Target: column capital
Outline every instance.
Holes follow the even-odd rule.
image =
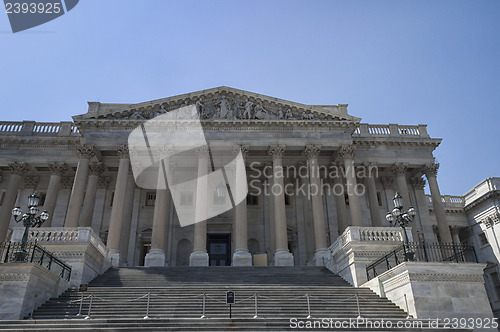
[[[391,177],[382,177],[381,180],[384,187],[384,188],[388,189],[392,189],[393,187],[394,179]]]
[[[128,146],[127,144],[123,144],[116,147],[116,149],[120,160],[121,159],[129,159],[129,151]]]
[[[271,159],[282,159],[283,156],[286,149],[286,146],[284,145],[271,145],[269,148],[268,154],[273,158]]]
[[[308,159],[317,158],[319,155],[321,147],[321,145],[319,145],[307,144],[305,147],[305,155]]]
[[[396,174],[405,174],[407,170],[407,168],[405,164],[401,163],[396,163],[391,166],[392,171]]]
[[[199,147],[195,150],[196,152],[196,156],[197,154],[198,158],[208,158],[209,156],[209,149],[208,145],[204,145]]]
[[[423,171],[427,177],[432,176],[436,177],[439,168],[439,164],[437,163],[433,163],[435,164],[427,164],[423,167]]]
[[[68,169],[67,165],[63,162],[53,162],[48,165],[52,175],[54,175],[63,176],[64,174],[67,170]]]
[[[173,145],[164,145],[158,150],[159,158],[162,159],[170,158],[175,152]]]
[[[98,179],[98,189],[107,189],[111,180],[111,177],[107,176],[100,176]]]
[[[248,156],[249,150],[249,145],[235,145],[233,148],[233,157],[237,156],[240,151],[241,151],[243,160],[245,160],[246,161]]]
[[[76,147],[76,151],[78,156],[78,159],[85,159],[89,160],[97,155],[97,151],[94,145],[81,145]]]
[[[39,181],[39,176],[25,176],[24,179],[24,185],[26,189],[36,189],[37,186]]]
[[[355,146],[351,144],[352,145],[342,145],[338,151],[338,156],[344,159],[354,159],[355,153]]]
[[[102,162],[91,162],[89,165],[89,175],[93,175],[98,176],[102,174],[105,170],[105,167]]]
[[[8,166],[12,173],[16,175],[21,175],[25,174],[28,170],[28,168],[26,164],[22,162],[16,162],[8,164]]]
[[[422,177],[414,177],[410,178],[410,183],[414,188],[419,190],[423,190],[426,182]]]

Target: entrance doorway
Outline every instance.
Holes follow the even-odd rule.
[[[207,251],[209,255],[209,266],[231,266],[231,233],[226,234],[207,234]]]

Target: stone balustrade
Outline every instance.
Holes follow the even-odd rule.
[[[483,181],[477,185],[463,196],[464,198],[464,205],[468,205],[472,203],[476,200],[488,194],[488,193],[492,193],[500,190],[500,177],[494,178],[489,178]]]
[[[0,135],[11,135],[13,134],[25,136],[80,136],[78,129],[73,122],[60,122],[56,123],[27,121],[19,122],[2,121],[0,124]]]
[[[405,125],[391,124],[385,125],[369,124],[365,124],[361,123],[352,136],[363,137],[409,137],[430,138],[429,134],[428,136],[426,125]]]
[[[31,242],[42,243],[91,243],[98,251],[104,255],[106,255],[108,250],[101,240],[90,227],[76,227],[72,228],[62,227],[42,227],[31,229],[27,240]],[[11,242],[21,242],[24,231],[24,227],[17,227],[13,229]]]
[[[401,228],[389,227],[364,227],[350,226],[344,232],[330,247],[330,252],[337,252],[349,242],[359,242],[363,241],[376,242],[402,242],[404,237],[403,233]]]
[[[465,203],[465,199],[461,196],[457,196],[443,195],[441,199],[443,203],[444,207],[451,208],[463,208]],[[426,195],[428,208],[429,207],[433,207],[432,199],[431,195]]]

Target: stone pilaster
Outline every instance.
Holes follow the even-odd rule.
[[[94,209],[99,177],[105,170],[104,165],[100,162],[93,162],[89,164],[89,173],[85,196],[83,204],[83,208],[81,213],[79,222],[79,226],[84,227],[92,227],[92,220]]]
[[[117,147],[119,159],[119,165],[115,188],[112,211],[111,212],[110,223],[107,241],[107,246],[109,249],[108,257],[115,266],[119,265],[120,259],[120,244],[125,200],[129,169],[129,157],[127,145],[121,145]]]
[[[207,204],[208,184],[206,174],[208,173],[209,159],[209,150],[208,146],[203,146],[197,149],[198,161],[198,173],[196,193],[195,218],[202,221],[195,223],[193,252],[191,253],[189,262],[190,266],[208,266],[209,262],[209,257],[206,248],[207,227],[206,223],[208,208]]]
[[[440,192],[437,181],[437,172],[440,164],[429,164],[424,167],[424,172],[427,178],[432,198],[432,202],[434,207],[434,211],[437,222],[440,239],[442,243],[446,243],[450,244],[453,242],[449,228],[448,222],[446,218],[445,212]]]
[[[160,158],[161,162],[159,166],[157,185],[155,206],[154,210],[152,236],[151,249],[145,258],[145,266],[166,266],[166,254],[165,256],[166,238],[167,222],[169,214],[169,208],[171,201],[171,197],[167,182],[167,178],[165,178],[165,174],[170,171],[170,158],[174,152],[173,147],[167,146],[160,149]]]
[[[77,169],[68,205],[68,209],[64,226],[67,227],[77,227],[84,198],[85,186],[88,179],[88,170],[90,159],[96,155],[96,150],[94,146],[88,145],[77,146],[78,162]]]
[[[285,204],[284,190],[283,167],[282,160],[285,150],[285,145],[272,145],[269,150],[269,154],[273,160],[273,184],[274,190],[272,190],[274,201],[274,218],[276,242],[276,250],[274,254],[274,266],[294,266],[294,259],[288,248],[288,241]]]
[[[349,208],[351,216],[351,224],[354,226],[363,226],[361,211],[361,207],[359,197],[355,191],[357,184],[356,180],[354,163],[355,147],[352,145],[343,145],[340,149],[338,153],[340,157],[344,160],[344,164],[346,177],[346,188],[349,199]]]
[[[67,165],[64,163],[54,162],[49,164],[49,168],[51,171],[50,179],[43,208],[45,210],[49,213],[49,219],[44,223],[43,227],[50,227],[53,219],[54,213],[55,208],[60,187],[61,187],[61,179],[64,174],[67,170]]]
[[[417,214],[416,219],[420,220],[420,228],[423,235],[423,240],[427,242],[435,242],[435,238],[430,221],[428,208],[427,203],[427,198],[424,191],[425,181],[422,177],[418,176],[410,178],[410,184],[415,194],[416,204],[415,209],[417,210]],[[421,236],[418,240],[422,240]]]
[[[381,215],[378,202],[377,193],[375,182],[375,179],[373,175],[370,171],[370,167],[377,167],[372,163],[370,164],[365,164],[367,171],[367,175],[364,179],[367,190],[369,205],[371,221],[372,226],[377,227],[383,227]]]
[[[0,242],[6,241],[5,239],[9,225],[11,216],[11,212],[14,207],[15,202],[17,197],[17,193],[21,179],[28,169],[26,163],[16,162],[8,165],[11,171],[6,193],[3,202],[2,206],[0,208]]]
[[[451,226],[451,233],[453,241],[453,244],[458,245],[462,244],[461,243],[460,239],[459,234],[461,228],[457,226]]]
[[[327,244],[326,233],[324,209],[323,191],[319,170],[318,158],[321,146],[317,145],[306,145],[305,151],[305,155],[307,159],[309,168],[309,175],[311,190],[312,209],[314,230],[315,246],[314,261],[316,266],[323,266],[329,258],[329,252]]]
[[[247,203],[245,197],[235,208],[234,219],[234,241],[235,249],[233,253],[232,264],[234,266],[252,266],[252,256],[248,250],[247,212]],[[246,161],[248,153],[248,146],[237,146],[233,151],[233,156],[236,157],[241,151],[244,162]],[[246,184],[248,178],[236,176],[236,188],[240,188]],[[246,174],[244,170],[235,169],[235,174],[237,175],[241,173]],[[236,164],[236,168],[242,165]]]

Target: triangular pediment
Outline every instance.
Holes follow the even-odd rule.
[[[347,104],[329,105],[307,105],[224,86],[215,88],[136,104],[112,104],[93,102],[89,102],[89,109],[87,113],[73,117],[75,122],[89,120],[146,120],[179,108],[183,106],[196,105],[200,119],[205,121],[218,120],[244,120],[248,121],[259,120],[318,120],[345,121],[358,123],[361,119],[347,114]]]

